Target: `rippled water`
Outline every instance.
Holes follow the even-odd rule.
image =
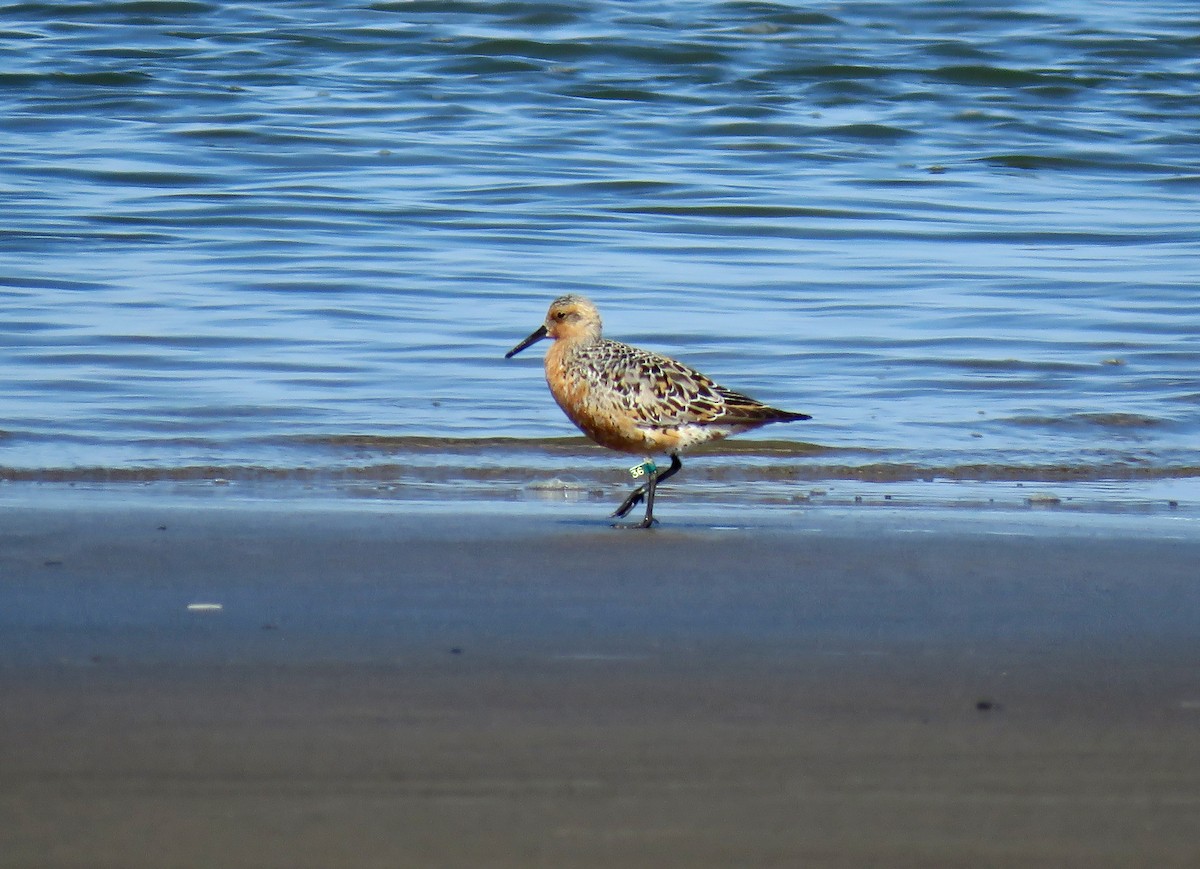
[[[891,3],[649,2],[151,2],[12,3],[0,7],[0,365],[0,477],[23,479],[255,478],[458,479],[507,485],[561,469],[601,479],[626,460],[582,444],[546,394],[535,351],[506,363],[501,355],[539,323],[549,300],[566,290],[588,294],[602,307],[608,335],[678,356],[739,391],[815,416],[812,422],[766,429],[690,465],[720,479],[1188,479],[1200,476],[1200,22],[1192,2]]]

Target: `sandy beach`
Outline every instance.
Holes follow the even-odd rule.
[[[0,865],[30,867],[271,867],[1194,866],[1200,864],[1199,529],[1186,515],[1120,516],[915,510],[675,511],[652,533],[613,532],[595,505],[310,504],[142,498],[109,492],[2,502],[0,522]]]

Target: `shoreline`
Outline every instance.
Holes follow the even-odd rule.
[[[1200,856],[1200,727],[1194,613],[1200,611],[1200,523],[1186,515],[920,510],[737,510],[678,504],[651,533],[613,531],[597,516],[598,504],[206,501],[61,491],[53,497],[0,502],[0,692],[0,817],[0,866],[733,866],[1192,866]]]
[[[73,502],[246,507],[300,509],[377,509],[532,514],[552,523],[558,515],[580,515],[580,521],[595,520],[598,526],[630,489],[629,477],[608,465],[602,472],[505,478],[492,472],[465,478],[447,467],[421,479],[381,479],[320,474],[297,478],[269,476],[106,479],[0,479],[0,507],[59,505]],[[810,480],[725,479],[702,473],[664,486],[660,495],[669,527],[672,515],[679,514],[685,524],[702,519],[750,515],[769,524],[783,524],[812,515],[864,512],[941,512],[963,516],[991,516],[1002,524],[1021,514],[1075,514],[1081,516],[1158,516],[1200,520],[1200,478],[1110,479],[1075,481],[932,479],[881,481],[858,479]]]

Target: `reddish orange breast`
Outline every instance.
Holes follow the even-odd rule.
[[[636,426],[636,421],[623,413],[615,402],[603,400],[603,396],[594,394],[586,378],[572,368],[568,357],[570,348],[568,342],[559,340],[548,352],[545,358],[546,379],[554,399],[569,419],[589,438],[601,446],[623,452],[642,454],[655,449],[655,440]]]

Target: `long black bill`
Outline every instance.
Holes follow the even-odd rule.
[[[540,340],[547,337],[547,329],[545,325],[542,325],[530,335],[511,350],[504,355],[506,359],[510,358]]]

